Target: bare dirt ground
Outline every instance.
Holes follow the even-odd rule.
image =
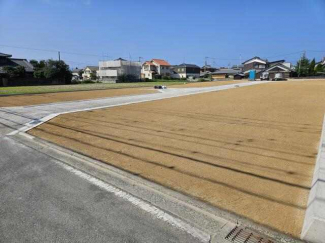
[[[229,81],[220,81],[202,82],[196,82],[179,85],[174,85],[170,87],[173,88],[193,88],[210,87],[224,85],[230,84],[241,83],[248,82],[248,80],[242,80],[234,81],[236,80],[233,80]]]
[[[144,88],[127,88],[123,89],[110,89],[106,90],[84,91],[66,92],[56,93],[34,94],[26,95],[4,96],[0,97],[0,107],[4,107],[23,106],[43,104],[49,103],[70,101],[90,99],[94,99],[101,98],[118,96],[133,95],[151,93],[158,92],[152,89]]]
[[[211,204],[288,234],[299,237],[302,226],[316,158],[325,108],[325,81],[303,81],[299,82],[275,82],[254,86],[137,104],[85,112],[62,115],[30,131],[31,134],[102,161],[173,189],[200,199]]]

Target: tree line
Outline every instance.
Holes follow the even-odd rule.
[[[50,59],[48,60],[43,60],[39,61],[35,60],[29,60],[34,69],[33,75],[34,81],[37,80],[37,84],[48,84],[55,83],[66,84],[70,84],[72,79],[72,74],[68,66],[63,60],[59,61]],[[22,66],[3,66],[2,69],[4,73],[4,77],[13,82],[20,79],[30,79],[30,76],[26,77],[26,69]],[[30,82],[31,84],[34,82]]]
[[[311,61],[306,57],[305,53],[297,63],[296,68],[296,70],[295,70],[298,76],[298,77],[302,77],[313,76],[318,75],[325,74],[325,65],[321,65],[321,64],[316,65],[316,62],[314,57]]]

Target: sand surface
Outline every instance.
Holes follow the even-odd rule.
[[[298,82],[275,82],[253,86],[131,105],[77,113],[62,115],[30,131],[34,135],[81,153],[194,197],[272,228],[294,236],[299,237],[301,231],[315,163],[325,109],[325,81],[300,81]]]

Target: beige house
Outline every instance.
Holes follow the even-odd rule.
[[[147,61],[142,65],[141,74],[141,78],[144,79],[153,79],[158,76],[172,76],[173,72],[171,68],[171,65],[166,61],[162,59],[152,59],[151,61]]]
[[[98,77],[99,67],[97,66],[86,66],[83,71],[82,77],[84,80],[91,79],[91,75],[93,74],[97,75],[95,76]]]

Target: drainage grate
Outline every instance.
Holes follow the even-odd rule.
[[[250,231],[246,229],[236,226],[235,228],[231,230],[225,238],[227,240],[230,242],[239,243],[275,243],[275,242],[268,239]]]

